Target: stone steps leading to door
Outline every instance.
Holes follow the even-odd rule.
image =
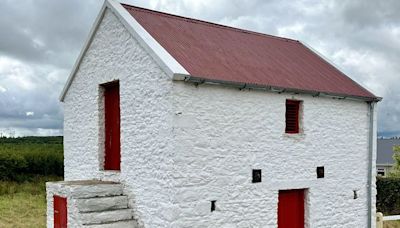
[[[120,209],[116,210],[111,210],[101,211],[80,213],[81,220],[83,225],[94,224],[110,223],[111,222],[122,221],[129,220],[133,218],[132,211],[131,209]]]
[[[138,227],[136,221],[132,220],[128,220],[124,221],[121,221],[109,223],[99,224],[89,225],[85,225],[82,227],[87,228],[136,228]]]
[[[48,199],[52,199],[52,195],[58,195],[62,197],[66,197],[69,210],[68,213],[68,224],[75,226],[91,228],[99,228],[128,227],[136,228],[137,224],[133,217],[133,211],[128,205],[128,197],[123,194],[123,186],[121,183],[113,182],[90,180],[84,181],[71,181],[48,183],[47,188]]]
[[[80,212],[89,212],[104,211],[109,210],[124,209],[128,208],[128,197],[124,195],[120,195],[116,196],[98,197],[78,199],[76,200],[77,204],[77,207]]]

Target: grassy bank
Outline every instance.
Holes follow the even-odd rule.
[[[61,177],[34,177],[32,181],[19,183],[11,181],[0,181],[0,227],[4,228],[27,227],[45,227],[46,217],[45,181],[54,181],[61,180]]]
[[[52,181],[63,180],[63,150],[62,137],[35,137],[7,138],[2,137],[0,140],[0,228],[45,227],[46,219],[46,211],[45,182]]]

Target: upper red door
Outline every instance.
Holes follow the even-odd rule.
[[[118,81],[110,83],[104,85],[104,99],[105,133],[105,155],[104,170],[120,170],[120,102],[119,87],[119,83]]]
[[[66,198],[54,195],[53,198],[54,219],[54,228],[67,228],[67,200]]]
[[[279,191],[278,214],[278,228],[304,228],[304,190],[302,189],[300,190],[285,190]]]

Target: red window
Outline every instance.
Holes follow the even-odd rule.
[[[298,190],[283,190],[279,191],[278,212],[278,228],[304,228],[304,189]]]
[[[104,101],[105,139],[105,153],[104,170],[120,170],[120,104],[119,87],[119,83],[117,80],[116,82],[108,83],[103,85],[104,89]]]
[[[300,101],[294,100],[286,100],[286,113],[285,115],[286,119],[286,123],[285,132],[288,133],[292,134],[299,133],[299,115]]]
[[[54,228],[67,228],[67,200],[66,198],[55,195],[53,197],[54,221]]]

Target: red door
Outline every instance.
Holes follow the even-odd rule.
[[[67,200],[66,198],[54,195],[53,198],[54,218],[54,228],[67,228]]]
[[[302,189],[300,190],[285,190],[279,191],[278,214],[278,228],[304,228],[304,190]]]
[[[104,97],[105,131],[105,155],[104,170],[120,170],[120,106],[119,85],[118,81],[104,85]]]

